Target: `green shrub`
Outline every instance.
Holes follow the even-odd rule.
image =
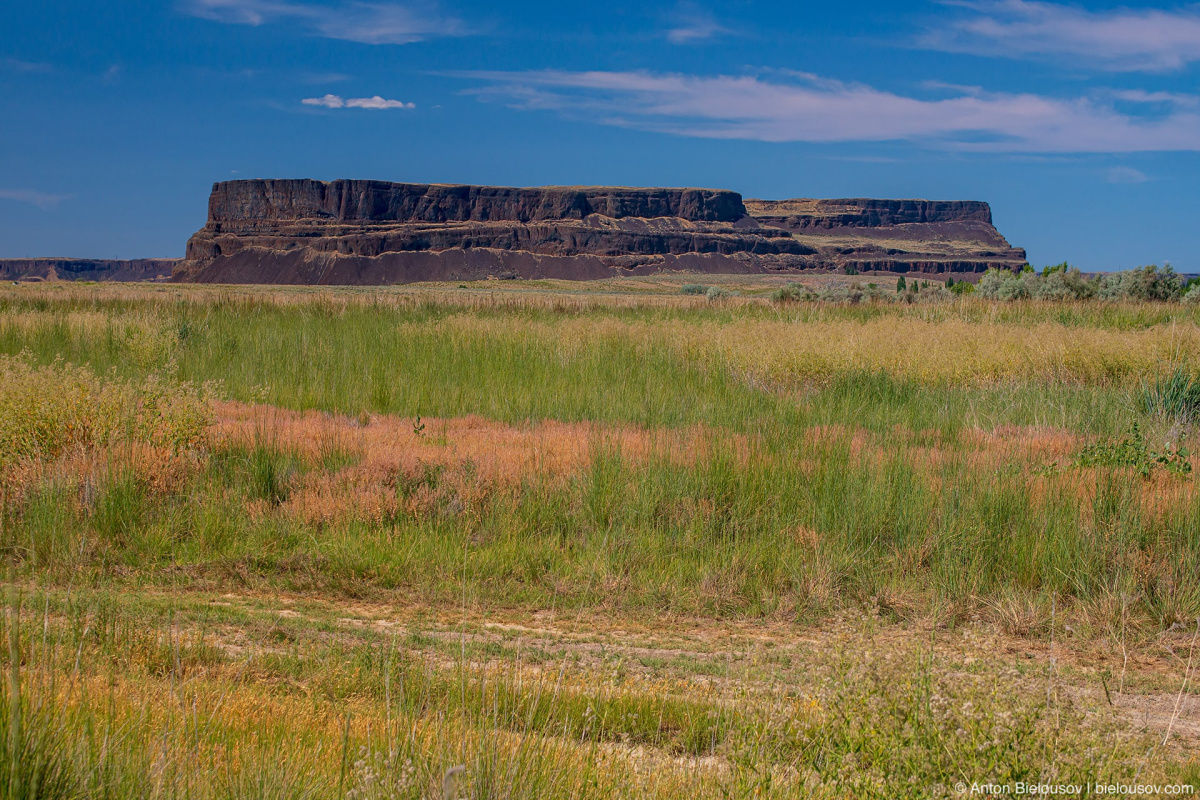
[[[796,283],[789,283],[782,287],[776,290],[772,293],[771,298],[774,302],[796,302],[804,300],[809,300],[815,297],[804,285]]]
[[[981,278],[976,288],[981,297],[999,300],[1015,300],[1029,297],[1029,288],[1024,276],[1032,273],[1023,273],[1019,276],[1007,270],[993,269],[988,270]]]
[[[1185,287],[1181,277],[1170,267],[1146,266],[1127,271],[1101,275],[1091,278],[1084,276],[1079,269],[1064,263],[1044,268],[1040,275],[1027,265],[1018,274],[1005,270],[989,269],[976,287],[982,297],[1000,300],[1036,299],[1041,300],[1079,300],[1093,298],[1108,300],[1170,301],[1178,299],[1183,295]]]
[[[827,302],[857,304],[863,300],[865,293],[862,286],[857,283],[848,284],[832,283],[821,286],[816,297],[822,301]]]
[[[684,284],[681,288],[681,294],[688,295],[706,295],[710,288],[706,285],[700,284]]]
[[[1093,281],[1087,280],[1077,268],[1070,267],[1065,263],[1060,265],[1046,268],[1042,276],[1035,278],[1031,276],[1025,279],[1029,282],[1031,296],[1037,299],[1052,300],[1086,299],[1094,296],[1096,291]]]
[[[1154,264],[1127,271],[1107,274],[1096,278],[1096,296],[1102,299],[1113,300],[1127,299],[1155,301],[1163,301],[1177,299],[1182,294],[1183,288],[1182,278],[1169,266],[1160,268]]]
[[[1178,298],[1182,294],[1183,284],[1181,277],[1169,266],[1161,267],[1150,265],[1123,273],[1123,292],[1127,298],[1141,300],[1170,300]]]

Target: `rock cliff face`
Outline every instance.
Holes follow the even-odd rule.
[[[1025,250],[1012,247],[993,225],[988,203],[967,201],[845,199],[827,200],[797,199],[780,201],[746,200],[747,211],[761,224],[786,230],[798,241],[816,250],[818,260],[833,269],[899,272],[981,272],[990,267],[1017,269],[1026,262]]]
[[[102,260],[47,258],[28,259],[0,259],[0,280],[12,281],[21,280],[142,281],[164,280],[170,277],[179,259]]]
[[[674,217],[697,222],[734,222],[746,215],[741,196],[731,191],[694,189],[637,189],[614,187],[578,187],[522,188],[451,185],[404,184],[359,180],[343,180],[326,183],[312,180],[254,180],[217,183],[209,200],[209,221],[238,230],[262,221],[323,220],[350,223],[428,223],[509,221],[527,223],[545,220],[582,220],[594,213],[616,219],[631,217],[651,218]]]
[[[382,284],[498,277],[591,279],[669,271],[742,273],[837,269],[942,272],[981,272],[990,266],[1011,267],[1024,263],[1024,252],[1010,247],[993,227],[986,203],[866,200],[743,201],[739,194],[724,190],[605,187],[518,188],[387,183],[372,181],[253,180],[216,183],[210,198],[208,223],[188,241],[186,260],[177,266],[175,280],[238,283]]]
[[[968,201],[885,200],[857,198],[853,199],[821,200],[798,199],[778,201],[749,200],[756,218],[793,229],[830,229],[846,227],[884,227],[901,225],[955,222],[973,222],[988,226],[992,224],[990,207],[984,202]]]

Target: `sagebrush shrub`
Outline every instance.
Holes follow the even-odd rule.
[[[1185,288],[1182,277],[1175,273],[1170,266],[1161,267],[1150,265],[1127,271],[1086,277],[1079,269],[1065,263],[1044,269],[1040,275],[1031,269],[1022,270],[1019,274],[1005,270],[989,269],[980,279],[977,289],[982,297],[999,300],[1037,299],[1042,300],[1078,300],[1094,298],[1113,301],[1120,300],[1167,301],[1179,299]],[[1199,294],[1195,300],[1190,302],[1200,301]]]
[[[776,302],[796,302],[809,299],[815,297],[804,285],[796,283],[789,283],[784,286],[774,291],[771,296],[771,299]]]

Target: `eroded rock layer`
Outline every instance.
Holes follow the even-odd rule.
[[[176,280],[227,283],[381,284],[503,277],[589,279],[660,272],[745,273],[814,270],[956,272],[979,273],[991,266],[1010,268],[1024,263],[1024,251],[1010,247],[993,226],[986,203],[870,200],[744,201],[738,193],[720,190],[607,187],[519,188],[391,183],[372,181],[251,180],[216,183],[210,198],[208,223],[188,241],[186,260],[175,269]]]

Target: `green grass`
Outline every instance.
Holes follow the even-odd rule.
[[[11,379],[0,387],[0,545],[30,597],[2,692],[0,797],[439,797],[447,769],[463,763],[471,797],[927,797],[951,779],[1194,777],[1195,765],[1134,735],[1113,710],[1057,697],[1044,663],[968,662],[924,649],[923,632],[969,637],[985,624],[1010,635],[1122,648],[1176,640],[1200,613],[1200,494],[1179,461],[1197,438],[1177,400],[1188,396],[1195,311],[1177,305],[955,302],[930,307],[781,305],[735,298],[715,305],[681,296],[465,295],[348,292],[269,294],[160,289],[0,292],[0,355]],[[467,611],[504,616],[539,612],[652,627],[684,620],[747,626],[818,626],[860,617],[922,633],[881,660],[870,637],[822,641],[823,651],[725,652],[721,643],[609,658],[553,632],[500,641],[465,634]],[[467,455],[475,434],[496,447],[547,420],[567,423],[587,457],[561,474],[537,461],[489,472]],[[888,342],[856,343],[859,336],[932,330],[941,321],[954,331],[1011,338],[1026,371],[974,375],[994,358],[946,336],[915,370],[880,357]],[[379,628],[345,622],[357,602],[463,615],[463,629]],[[206,392],[266,407],[246,437],[207,435]],[[323,502],[315,486],[343,499],[364,491],[382,511],[305,517],[303,502]],[[846,359],[776,348],[818,330],[837,337]],[[288,616],[246,610],[228,597],[300,597]],[[476,434],[442,424],[471,414],[509,426]],[[430,460],[406,463],[378,431],[410,441]],[[279,422],[287,409],[345,415],[314,415],[298,435]],[[1159,364],[1137,348],[1181,343],[1175,362]],[[1056,354],[1055,334],[1083,353]]]
[[[39,364],[59,358],[132,379],[172,364],[183,381],[219,381],[227,396],[241,400],[261,400],[289,408],[442,417],[478,414],[510,422],[542,419],[603,421],[674,427],[702,424],[742,431],[769,428],[774,436],[813,424],[864,425],[878,431],[900,423],[914,429],[1046,424],[1111,435],[1125,429],[1137,413],[1136,387],[1045,383],[973,387],[927,386],[882,374],[852,371],[830,375],[827,384],[766,393],[716,361],[690,359],[652,331],[656,323],[682,320],[685,324],[762,318],[790,320],[796,324],[834,319],[857,321],[905,313],[904,309],[856,307],[787,313],[751,306],[744,310],[668,309],[597,309],[561,312],[516,304],[469,313],[450,304],[337,308],[318,302],[293,307],[233,300],[207,305],[150,306],[106,301],[84,309],[68,302],[49,305],[40,324],[22,329],[0,324],[0,353],[30,352]],[[1120,329],[1166,324],[1165,312],[1140,311],[1129,323],[1118,311],[1072,309],[1080,324],[1111,322]],[[84,331],[63,321],[68,313],[97,313],[104,319]],[[1012,321],[1030,325],[1054,316],[1038,304]],[[959,316],[969,320],[983,315],[970,306]],[[560,326],[571,331],[568,342],[554,332]],[[465,317],[471,325],[444,324]],[[1001,318],[1018,313],[1004,306]],[[27,311],[10,301],[10,311]]]
[[[543,302],[498,303],[471,310],[450,302],[339,303],[325,296],[292,305],[219,297],[212,303],[8,299],[10,324],[0,324],[0,348],[49,364],[60,358],[132,382],[168,371],[171,380],[219,381],[227,397],[291,408],[430,419],[474,414],[518,425],[545,419],[685,430],[704,425],[702,453],[689,464],[658,457],[635,463],[597,438],[589,468],[565,483],[527,474],[515,493],[480,486],[475,500],[463,501],[441,482],[440,467],[396,479],[395,496],[403,501],[426,489],[441,498],[433,511],[395,513],[382,522],[302,523],[282,509],[306,477],[337,473],[360,458],[347,443],[329,439],[310,464],[261,426],[252,442],[218,444],[187,479],[164,496],[117,467],[84,488],[86,503],[67,503],[66,487],[50,482],[34,491],[10,528],[9,541],[35,555],[28,563],[63,574],[124,566],[155,582],[179,565],[219,582],[364,594],[402,590],[442,603],[455,597],[467,575],[485,598],[511,605],[605,606],[625,612],[804,617],[885,595],[913,595],[915,607],[972,605],[1007,588],[1086,601],[1105,593],[1131,593],[1139,616],[1170,624],[1200,611],[1200,596],[1185,577],[1198,567],[1198,507],[1190,499],[1150,516],[1139,496],[1121,496],[1100,516],[1078,500],[1075,468],[1010,459],[978,465],[973,433],[1021,425],[1116,438],[1143,417],[1135,385],[1032,380],[977,386],[934,385],[851,368],[820,382],[768,391],[712,357],[692,357],[654,334],[655,324],[720,322],[785,313],[757,305],[713,311],[705,307],[559,307]],[[1134,328],[1180,317],[1179,307],[1041,304],[992,310],[1016,323],[1039,324],[1056,315],[1073,324]],[[910,314],[905,308],[869,306],[788,311],[796,323]],[[970,303],[922,313],[971,320],[987,307]],[[749,456],[736,459],[733,436],[742,436]],[[939,455],[935,466],[916,466],[930,449]],[[856,437],[866,434],[869,448],[856,456]],[[817,425],[832,432],[820,443],[811,437]],[[795,533],[813,530],[815,546]]]

